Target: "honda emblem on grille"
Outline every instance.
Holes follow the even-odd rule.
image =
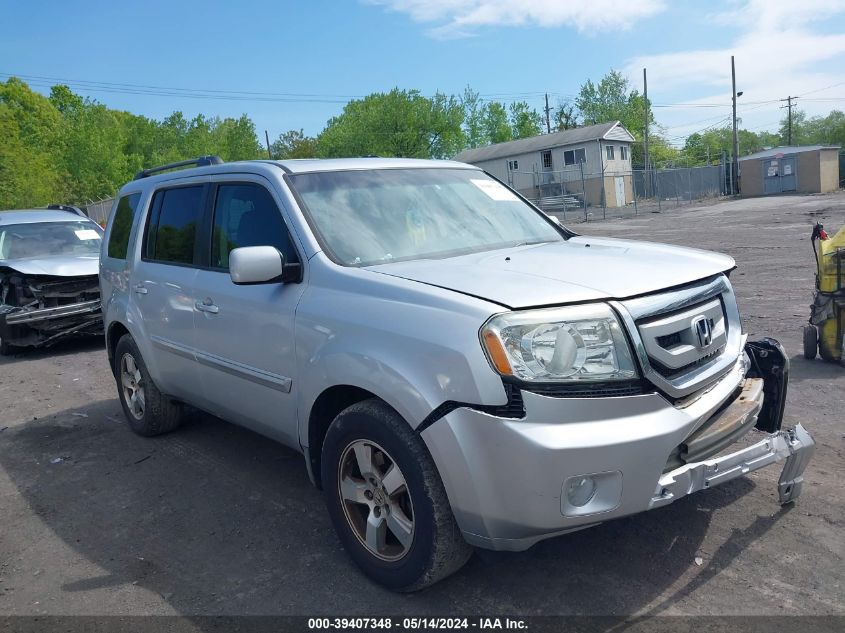
[[[691,328],[698,341],[698,347],[702,349],[708,347],[712,342],[712,324],[711,320],[704,316],[698,316],[692,320]]]

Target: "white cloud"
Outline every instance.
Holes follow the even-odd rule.
[[[666,5],[665,0],[439,0],[366,0],[372,4],[382,5],[391,10],[408,14],[415,21],[434,25],[427,32],[431,36],[443,39],[474,36],[479,28],[494,26],[507,26],[574,27],[581,31],[620,30],[629,28],[637,21],[664,11]]]
[[[713,28],[735,28],[738,32],[731,45],[724,48],[704,48],[631,58],[624,70],[636,85],[640,85],[643,67],[648,69],[649,95],[652,102],[715,103],[725,104],[723,110],[691,109],[655,110],[659,121],[670,126],[669,136],[684,136],[708,124],[700,122],[710,113],[717,119],[721,113],[729,119],[731,92],[730,55],[735,57],[738,91],[745,93],[738,101],[738,115],[742,120],[742,126],[751,129],[776,129],[778,120],[783,116],[778,99],[813,92],[808,98],[835,97],[845,92],[845,86],[823,91],[819,89],[843,82],[842,63],[845,53],[845,33],[821,33],[817,25],[845,12],[845,0],[748,0],[735,3],[731,10],[710,15],[701,33]],[[845,103],[798,100],[798,107],[811,114],[823,114],[835,107],[842,109]],[[696,99],[688,98],[690,94],[698,95]],[[683,123],[699,121],[691,126]]]

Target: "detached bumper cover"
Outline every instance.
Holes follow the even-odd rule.
[[[815,443],[802,425],[798,424],[793,428],[779,431],[748,447],[733,453],[699,462],[691,463],[664,474],[659,480],[655,494],[649,505],[649,509],[666,505],[679,498],[726,482],[785,459],[785,463],[778,485],[779,499],[782,504],[795,500],[800,494],[803,486],[803,473],[815,450]]]

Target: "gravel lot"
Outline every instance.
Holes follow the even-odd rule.
[[[301,456],[254,434],[198,413],[177,433],[151,440],[134,436],[125,425],[101,341],[79,342],[0,361],[0,614],[296,614],[300,615],[471,614],[845,614],[845,508],[843,452],[845,445],[845,368],[800,357],[801,327],[808,317],[814,270],[809,238],[812,222],[820,218],[832,230],[845,223],[845,194],[729,201],[576,227],[583,233],[654,240],[728,252],[740,265],[732,278],[749,335],[772,335],[785,343],[793,358],[786,422],[802,421],[819,444],[802,497],[794,507],[778,507],[775,486],[779,469],[768,469],[655,511],[544,542],[522,554],[479,553],[460,573],[424,592],[397,596],[372,585],[359,574],[338,544],[319,493],[308,482]]]

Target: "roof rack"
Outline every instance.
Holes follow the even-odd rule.
[[[63,211],[70,212],[83,217],[88,217],[87,215],[81,208],[74,206],[59,204],[51,204],[47,206],[47,210],[58,210]]]
[[[142,170],[136,173],[134,180],[145,178],[154,174],[182,167],[193,166],[199,167],[203,166],[218,165],[224,162],[219,156],[213,155],[206,155],[196,158],[172,163]]]

